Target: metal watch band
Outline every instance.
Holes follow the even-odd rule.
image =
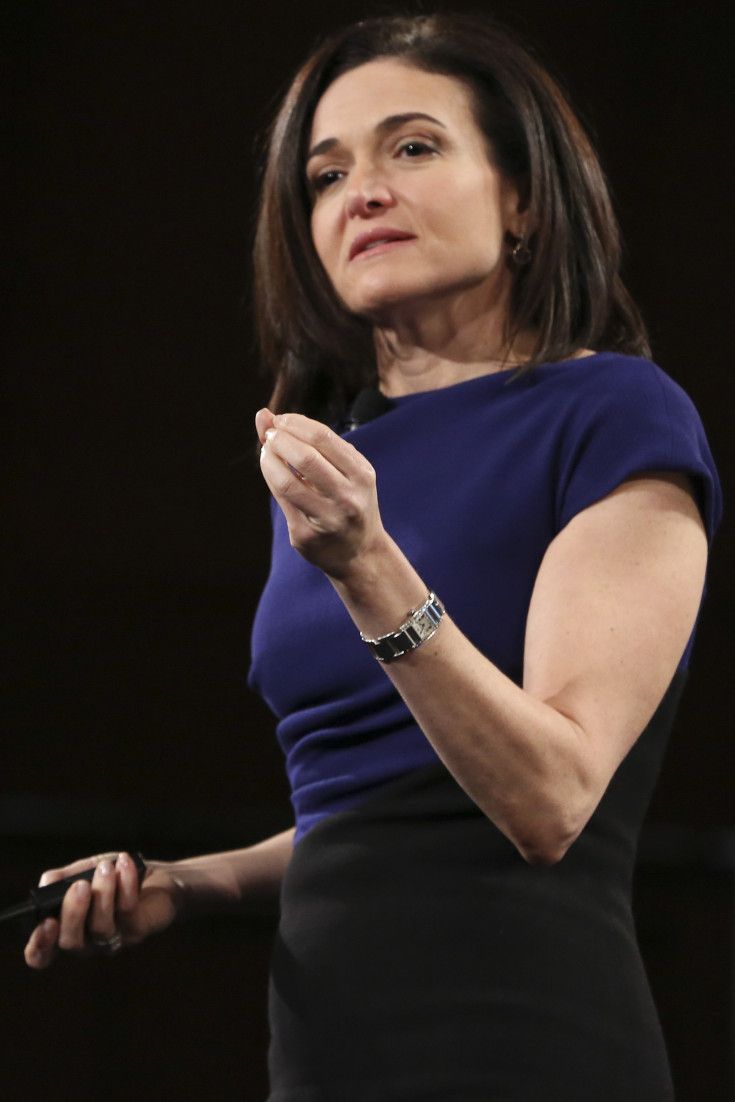
[[[377,660],[384,663],[388,663],[400,657],[409,651],[416,649],[433,636],[445,612],[444,606],[434,593],[430,591],[424,604],[408,611],[406,619],[397,630],[374,639],[367,638],[361,631],[359,636],[368,646]]]

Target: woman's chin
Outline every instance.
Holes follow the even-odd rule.
[[[412,271],[411,278],[364,281],[358,286],[352,286],[342,300],[350,312],[382,327],[393,327],[402,321],[408,323],[429,319],[439,311],[447,310],[454,316],[474,316],[480,308],[487,308],[488,301],[498,300],[506,289],[493,272],[489,279],[486,273],[450,279],[444,272],[442,278],[417,281]]]
[[[391,288],[368,296],[362,296],[347,307],[352,312],[376,325],[388,327],[397,322],[402,318],[408,319],[424,309],[431,309],[432,296],[428,295],[424,289]]]

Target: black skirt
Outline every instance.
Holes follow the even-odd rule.
[[[664,1042],[636,940],[629,899],[636,837],[667,731],[658,712],[658,731],[648,729],[621,767],[589,825],[562,861],[552,866],[530,866],[439,764],[388,784],[356,809],[323,819],[298,843],[283,886],[281,919],[272,962],[269,1006],[272,1037],[270,1052],[271,1102],[633,1102],[671,1102],[673,1093]]]

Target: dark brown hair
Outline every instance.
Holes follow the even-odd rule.
[[[375,17],[336,32],[312,53],[295,77],[269,133],[254,251],[254,278],[256,323],[263,364],[276,380],[270,407],[300,411],[329,421],[337,418],[359,389],[376,381],[375,354],[370,321],[349,313],[336,294],[313,248],[310,230],[311,203],[305,176],[306,151],[315,107],[325,90],[338,76],[376,58],[395,57],[420,69],[460,79],[471,92],[477,123],[487,137],[496,167],[515,182],[529,209],[531,263],[516,271],[511,295],[508,340],[521,330],[534,330],[538,337],[532,358],[522,371],[537,363],[565,359],[582,347],[651,355],[643,322],[620,278],[620,236],[603,171],[587,135],[555,81],[511,34],[483,15],[436,13],[428,15]]]

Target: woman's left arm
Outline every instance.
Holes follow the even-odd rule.
[[[586,825],[617,768],[653,714],[671,680],[691,632],[702,596],[708,543],[687,476],[674,472],[650,471],[629,480],[572,519],[548,547],[536,579],[526,625],[523,687],[519,687],[478,651],[447,615],[429,641],[384,668],[434,749],[461,786],[529,862],[552,863],[559,860]],[[286,517],[293,546],[328,575],[358,629],[371,638],[398,629],[409,609],[424,602],[431,579],[422,580],[381,525],[372,466],[357,450],[322,424],[298,414],[273,415],[260,410],[256,422],[261,441],[268,440],[261,454],[261,471]]]

